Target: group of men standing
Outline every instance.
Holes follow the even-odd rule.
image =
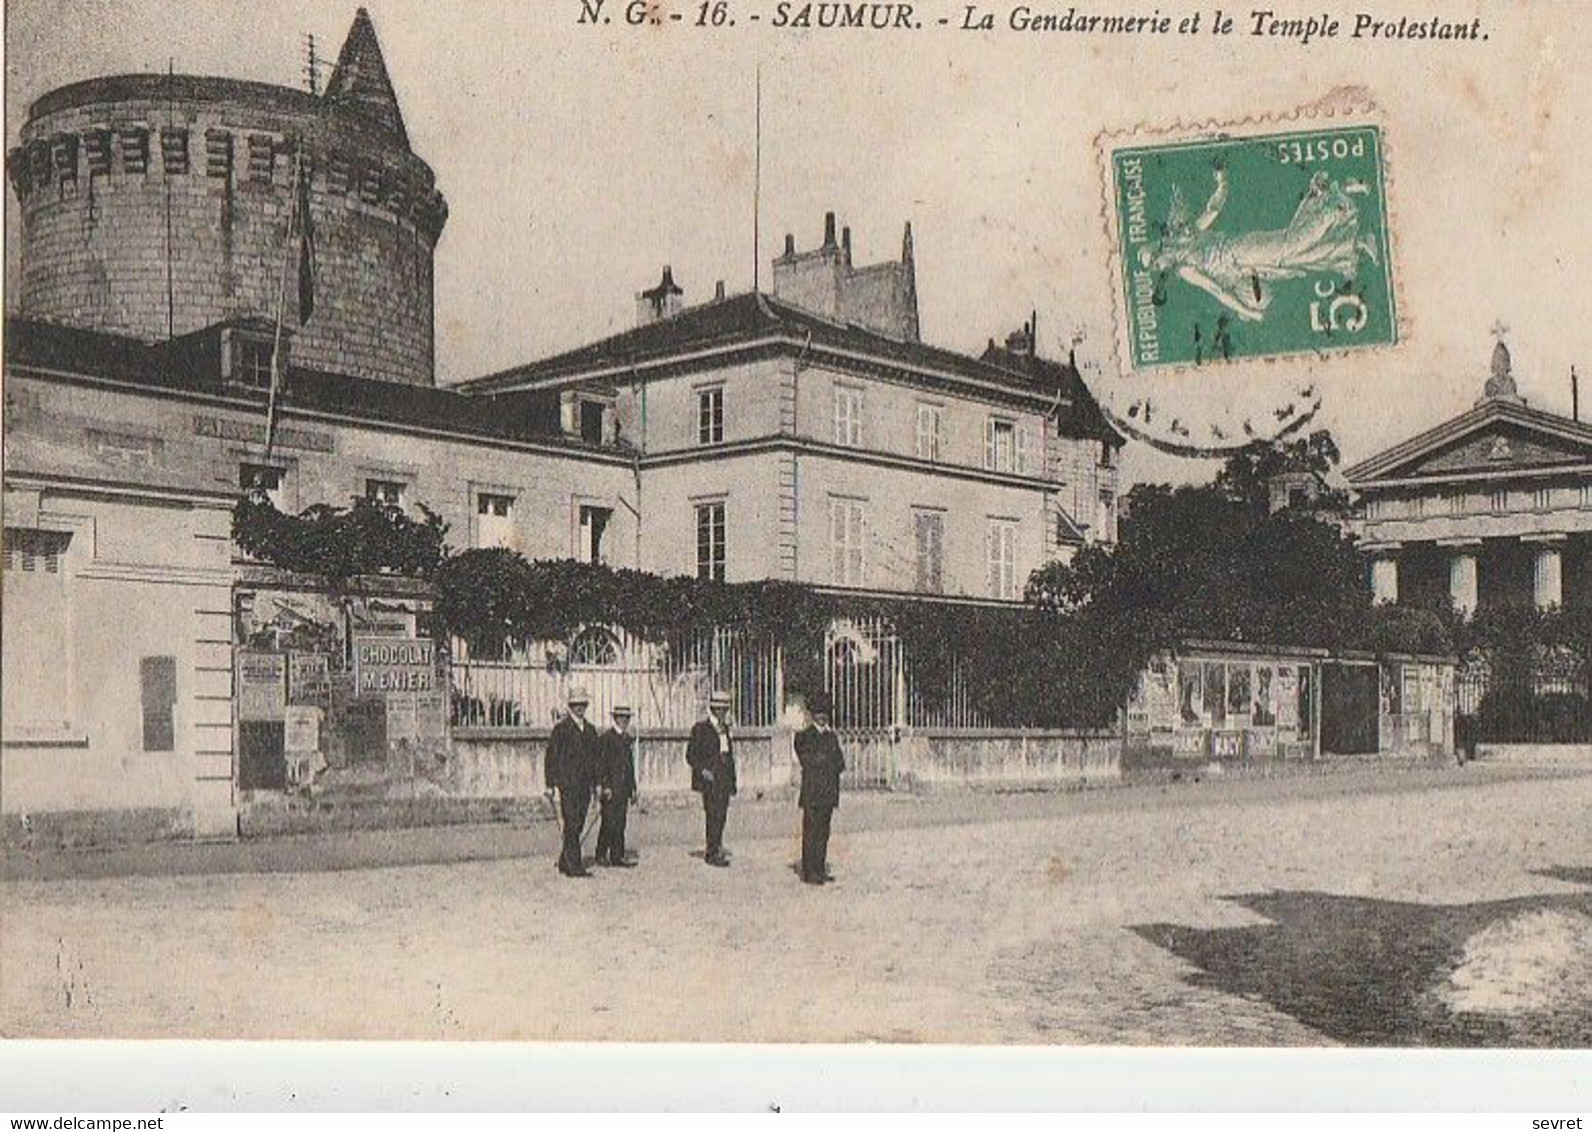
[[[544,780],[550,800],[556,791],[558,812],[562,826],[562,845],[557,867],[564,876],[590,877],[583,860],[582,838],[592,798],[598,799],[601,818],[595,862],[606,867],[633,867],[635,863],[625,850],[625,835],[628,810],[638,797],[634,758],[634,737],[630,734],[631,708],[621,704],[612,709],[612,726],[600,734],[586,716],[590,696],[577,686],[568,693],[569,713],[554,726],[549,740],[544,767]]]
[[[598,798],[601,819],[595,862],[608,867],[634,867],[635,861],[624,849],[628,809],[638,798],[630,707],[616,704],[611,728],[600,734],[586,716],[590,701],[585,689],[576,686],[568,694],[568,713],[553,727],[546,753],[544,779],[550,802],[554,799],[562,826],[562,845],[557,867],[564,876],[589,877],[582,855],[582,840],[591,801]],[[830,725],[828,702],[821,696],[812,696],[808,702],[809,724],[795,737],[795,751],[802,771],[799,803],[803,813],[801,878],[805,883],[822,884],[833,879],[826,864],[832,813],[839,803],[840,779],[846,765],[837,734]],[[693,726],[685,750],[693,790],[701,795],[705,820],[704,863],[721,869],[730,865],[722,842],[730,801],[738,790],[734,742],[727,716],[731,700],[727,692],[715,691],[710,695],[707,716]]]

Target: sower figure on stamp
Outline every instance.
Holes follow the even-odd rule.
[[[727,867],[729,862],[721,843],[730,800],[737,788],[732,736],[725,716],[731,700],[728,693],[715,690],[710,697],[708,717],[695,724],[688,741],[686,757],[692,772],[692,788],[703,796],[706,831],[705,862],[716,867]]]
[[[625,705],[615,705],[612,710],[612,727],[602,734],[598,743],[598,791],[601,819],[596,850],[596,863],[603,866],[633,867],[634,863],[626,857],[625,836],[628,809],[637,799],[637,785],[634,758],[634,738],[630,733],[631,709]]]
[[[582,858],[582,835],[592,796],[596,788],[598,773],[598,735],[594,726],[584,717],[590,699],[582,687],[571,687],[568,697],[568,714],[555,725],[549,739],[544,767],[544,782],[550,801],[556,789],[558,810],[562,826],[562,848],[557,866],[560,873],[572,877],[590,877]]]
[[[810,724],[795,736],[795,751],[801,770],[799,801],[803,816],[801,877],[806,884],[822,884],[833,879],[827,868],[827,852],[833,811],[839,804],[841,779],[845,762],[838,736],[831,726],[827,698],[818,693],[809,700]]]

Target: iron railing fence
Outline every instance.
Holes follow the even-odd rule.
[[[730,692],[733,718],[742,726],[771,727],[781,722],[786,706],[785,656],[775,640],[732,629],[708,629],[666,642],[647,641],[625,631],[592,625],[567,642],[537,642],[491,656],[474,656],[463,640],[454,639],[451,648],[453,724],[479,728],[546,728],[562,714],[571,687],[582,686],[591,698],[590,717],[602,722],[616,703],[627,703],[636,714],[636,726],[654,730],[687,728],[700,717],[712,689]],[[946,677],[933,686],[913,673],[906,646],[883,619],[848,619],[835,622],[827,631],[821,668],[834,723],[845,735],[861,737],[923,727],[971,729],[1011,725],[1011,720],[989,719],[975,708],[965,659],[953,656]],[[799,714],[782,720],[797,723]]]

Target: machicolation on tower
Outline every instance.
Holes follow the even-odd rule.
[[[307,179],[314,262],[314,311],[301,327],[290,313],[293,365],[414,384],[434,384],[434,251],[448,214],[430,167],[412,152],[373,26],[360,8],[323,94],[221,78],[143,74],[108,77],[63,86],[34,101],[6,167],[21,205],[21,316],[159,341],[237,318],[274,319],[282,305],[283,279],[297,280],[301,241],[290,227],[299,175]]]

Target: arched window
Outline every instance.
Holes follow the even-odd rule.
[[[579,631],[570,644],[569,661],[571,665],[610,667],[620,664],[621,650],[617,637],[609,630],[600,626],[589,626]]]

